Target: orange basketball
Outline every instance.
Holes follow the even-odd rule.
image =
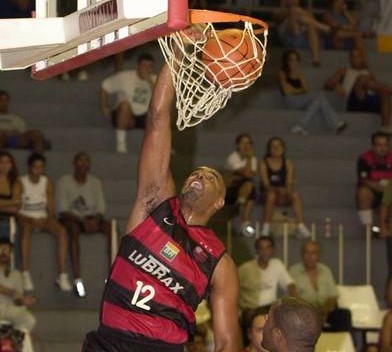
[[[254,55],[254,51],[251,39],[249,35],[241,30],[235,29],[227,29],[217,32],[217,37],[210,38],[205,45],[202,57],[203,62],[206,66],[206,78],[215,83],[218,83],[225,88],[229,88],[233,85],[238,86],[244,85],[250,82],[252,83],[256,79],[261,68],[260,58],[262,54],[261,46],[256,41],[257,55]]]

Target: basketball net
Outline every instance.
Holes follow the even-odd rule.
[[[211,117],[219,110],[225,107],[233,92],[237,92],[248,88],[261,76],[265,60],[268,30],[267,25],[263,22],[249,17],[211,11],[195,10],[190,10],[191,13],[221,15],[226,16],[212,22],[204,21],[203,25],[199,25],[199,35],[193,35],[186,30],[178,31],[158,39],[161,50],[170,69],[173,82],[176,91],[178,116],[176,123],[179,130],[194,126]],[[239,74],[229,78],[223,84],[216,78],[202,59],[203,55],[208,55],[204,49],[206,42],[213,37],[220,46],[219,35],[219,30],[214,28],[214,22],[243,22],[242,37],[238,44],[225,54],[222,50],[223,57],[213,63],[220,66],[221,71],[233,72],[238,70]],[[233,61],[228,55],[242,46],[245,41],[251,48],[251,53],[239,61]],[[255,62],[256,59],[258,64],[251,72],[242,70],[250,62]],[[263,27],[262,31],[252,28],[255,22]],[[261,39],[255,37],[260,31],[263,35]],[[220,65],[219,61],[225,61],[224,66]],[[194,24],[199,22],[192,21],[192,15],[190,21]]]

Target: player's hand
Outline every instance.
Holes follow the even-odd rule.
[[[206,25],[204,24],[195,24],[181,31],[181,35],[183,39],[186,44],[189,44],[197,42],[201,42],[207,40],[207,36],[205,32],[205,29]]]

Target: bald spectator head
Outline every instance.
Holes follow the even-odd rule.
[[[264,329],[264,334],[262,346],[271,352],[304,351],[313,351],[322,330],[322,320],[317,310],[310,304],[300,299],[290,297],[278,301],[273,304],[269,312],[267,320]]]

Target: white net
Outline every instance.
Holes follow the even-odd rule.
[[[262,73],[265,60],[268,30],[264,30],[261,39],[257,38],[251,22],[245,21],[243,30],[231,29],[219,30],[215,29],[213,23],[208,23],[199,28],[197,33],[187,30],[179,31],[158,39],[162,51],[166,61],[170,68],[177,98],[176,106],[178,111],[177,126],[179,130],[196,125],[212,116],[219,110],[223,108],[234,92],[243,90],[251,86]]]

